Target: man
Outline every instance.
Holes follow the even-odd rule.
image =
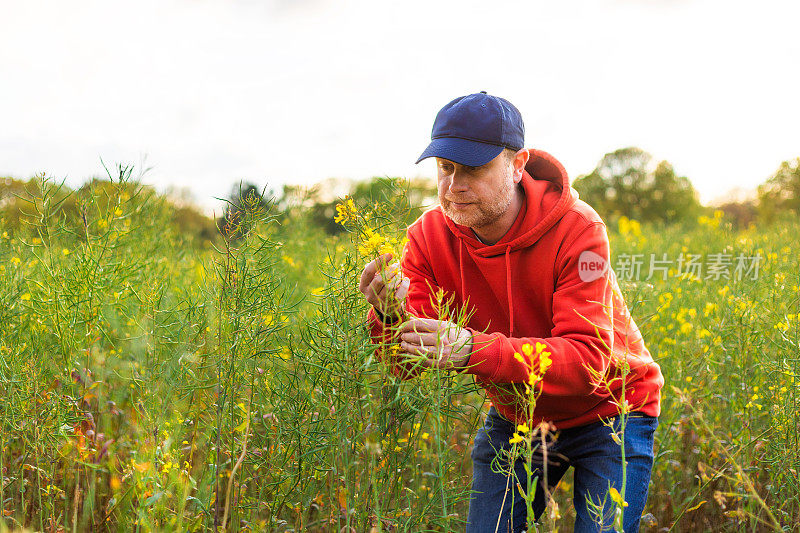
[[[359,287],[372,307],[368,315],[375,339],[386,339],[392,324],[400,330],[398,355],[402,359],[422,361],[421,365],[472,373],[493,401],[484,425],[476,435],[472,452],[473,478],[467,532],[492,532],[500,522],[499,531],[523,531],[526,519],[525,505],[504,474],[493,472],[491,462],[501,449],[507,449],[518,424],[526,422],[531,429],[546,421],[558,431],[548,444],[547,480],[541,460],[536,466],[535,511],[537,519],[546,506],[546,490],[552,490],[570,466],[574,467],[576,531],[598,531],[597,521],[586,502],[605,500],[606,527],[614,521],[614,510],[609,488],[623,491],[621,446],[612,431],[621,410],[628,414],[624,433],[626,465],[624,531],[637,531],[648,490],[663,378],[627,308],[610,265],[609,244],[603,219],[571,189],[565,168],[547,152],[524,148],[524,126],[520,113],[509,101],[481,92],[452,100],[438,112],[433,126],[431,143],[418,159],[437,158],[439,206],[427,211],[407,229],[408,242],[400,265],[385,266],[392,259],[389,253],[367,264],[362,274]],[[538,362],[519,358],[523,345],[545,345],[553,361],[536,388],[538,396],[531,421],[511,384],[525,383]],[[440,289],[471,313],[465,328],[437,315],[432,296]],[[393,370],[404,379],[415,375],[419,369],[398,363]],[[525,476],[521,459],[513,466],[524,489]]]

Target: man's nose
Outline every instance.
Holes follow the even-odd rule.
[[[452,192],[462,192],[468,189],[466,175],[460,172],[457,171],[452,174],[450,185],[449,188]]]

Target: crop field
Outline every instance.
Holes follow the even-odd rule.
[[[0,531],[98,531],[463,532],[469,500],[472,439],[489,406],[470,376],[434,371],[401,383],[377,356],[366,325],[367,305],[357,287],[362,268],[380,251],[402,249],[405,226],[413,220],[412,202],[397,181],[393,194],[351,204],[356,213],[344,227],[347,201],[328,218],[342,230],[333,235],[314,223],[301,201],[290,207],[244,200],[212,243],[189,237],[172,223],[174,205],[120,171],[120,177],[71,191],[42,176],[16,203],[22,214],[14,218],[0,204],[0,516]],[[641,531],[800,531],[800,221],[789,218],[736,230],[718,211],[687,223],[654,226],[627,219],[607,220],[614,269],[631,312],[665,377],[655,464]],[[539,527],[543,531],[573,531],[572,484],[569,475],[557,488]]]

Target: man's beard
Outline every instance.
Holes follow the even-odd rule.
[[[473,228],[480,228],[491,224],[502,216],[512,203],[514,189],[515,185],[512,180],[503,180],[503,186],[492,198],[487,201],[478,203],[474,203],[465,211],[460,211],[453,208],[452,202],[446,199],[444,195],[440,196],[440,202],[443,210],[446,215],[457,224]]]

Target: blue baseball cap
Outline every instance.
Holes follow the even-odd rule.
[[[482,166],[497,157],[506,147],[517,151],[524,147],[524,124],[519,110],[505,99],[487,94],[484,90],[480,92],[457,98],[448,103],[438,112],[432,129],[431,142],[416,162],[432,157],[438,157],[468,166]]]

